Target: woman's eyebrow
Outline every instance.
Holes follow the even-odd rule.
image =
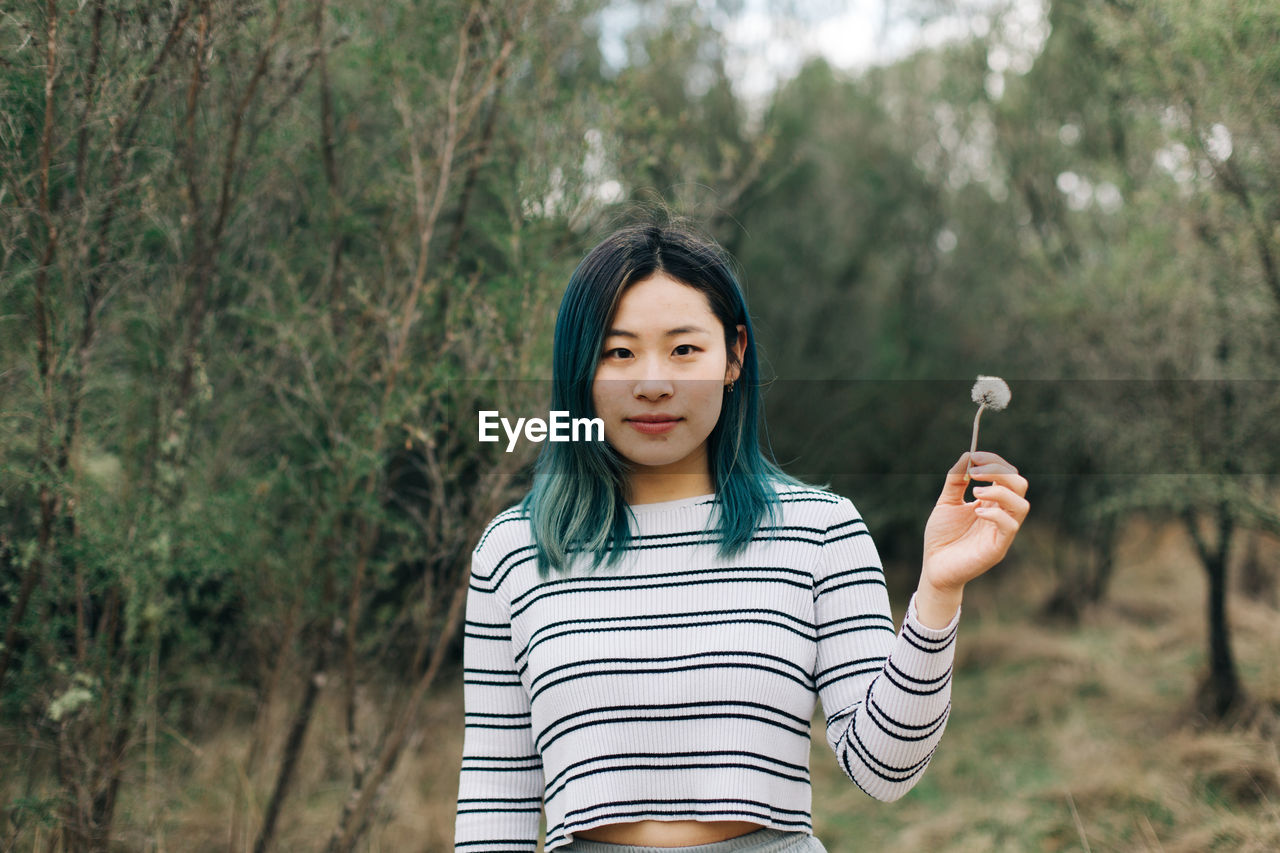
[[[664,333],[664,337],[669,337],[689,333],[696,333],[711,334],[705,328],[692,325],[679,327],[669,330]],[[615,336],[635,339],[640,336],[636,333],[620,329],[611,329],[606,333],[606,337],[611,337]]]

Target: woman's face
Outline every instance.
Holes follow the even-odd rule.
[[[634,473],[709,475],[706,442],[720,415],[726,385],[740,374],[737,364],[731,364],[725,344],[725,331],[704,294],[660,272],[629,285],[623,292],[605,336],[592,390],[596,415],[604,420],[605,440],[634,466]],[[737,363],[741,362],[746,343],[746,327],[738,324]]]

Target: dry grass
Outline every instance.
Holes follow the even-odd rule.
[[[1267,851],[1280,849],[1280,731],[1262,725],[1223,732],[1196,726],[1190,699],[1206,658],[1203,577],[1179,528],[1133,525],[1125,534],[1109,600],[1072,630],[1036,624],[1033,606],[1047,596],[1051,580],[1040,566],[1049,544],[1025,529],[1016,554],[966,591],[953,694],[953,711],[942,746],[916,789],[895,804],[871,801],[844,777],[821,736],[821,718],[815,715],[812,756],[815,832],[832,853],[887,849],[931,851],[1153,851],[1187,853],[1211,850]],[[269,795],[291,705],[270,708],[271,741],[251,776],[247,757],[249,730],[242,716],[194,744],[175,732],[161,730],[152,785],[143,766],[134,767],[123,789],[117,824],[118,849],[134,851],[248,851]],[[365,839],[364,851],[451,851],[462,729],[461,674],[449,671],[423,708],[421,727],[388,784],[384,805]],[[336,690],[323,693],[295,786],[280,822],[277,850],[321,850],[339,812],[349,769]],[[1257,699],[1280,699],[1280,613],[1271,605],[1234,594],[1229,603],[1235,655],[1245,684]],[[364,697],[362,719],[378,720],[377,697]],[[11,797],[16,778],[9,777],[0,790]],[[28,832],[20,850],[38,840]],[[1275,565],[1280,552],[1261,555]]]

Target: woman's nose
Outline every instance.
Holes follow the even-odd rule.
[[[674,387],[670,378],[664,374],[661,364],[648,361],[636,365],[638,369],[632,393],[637,397],[653,400],[669,396],[673,393]]]
[[[652,400],[660,399],[671,395],[673,391],[673,385],[670,380],[656,376],[639,379],[635,383],[633,392],[636,397]]]

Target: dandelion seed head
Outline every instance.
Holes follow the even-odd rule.
[[[996,410],[1004,409],[1011,400],[1011,392],[1006,382],[1001,378],[994,376],[979,375],[971,391],[971,398],[976,403],[983,404],[988,408]]]

